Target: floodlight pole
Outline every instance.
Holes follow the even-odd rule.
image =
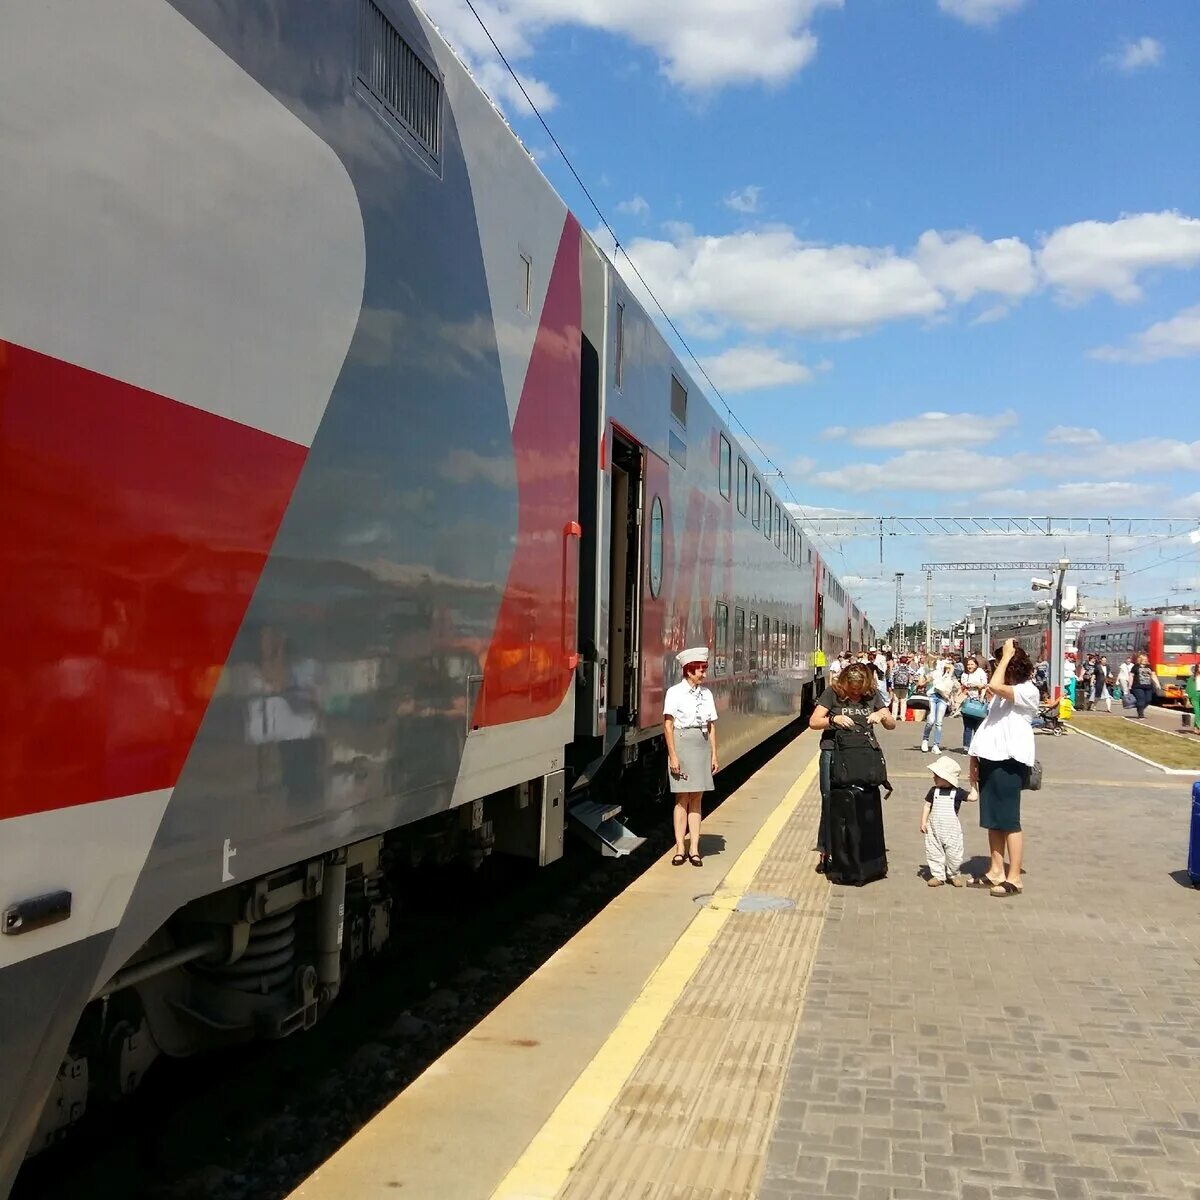
[[[1063,608],[1063,596],[1065,577],[1069,562],[1065,559],[1061,559],[1056,574],[1056,584],[1050,622],[1051,628],[1050,679],[1051,699],[1060,699],[1065,683],[1064,672],[1064,660],[1065,654],[1063,632],[1064,613]]]

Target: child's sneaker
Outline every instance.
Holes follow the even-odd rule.
[[[959,875],[955,875],[948,878],[947,882],[952,886],[960,888],[964,886],[964,879]]]
[[[921,745],[921,750],[923,753],[929,751],[929,745],[927,740],[923,739]]]

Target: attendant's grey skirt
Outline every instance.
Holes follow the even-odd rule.
[[[711,768],[711,748],[708,739],[700,728],[675,728],[674,733],[675,750],[684,778],[676,778],[667,771],[671,793],[693,793],[713,790],[714,786]]]

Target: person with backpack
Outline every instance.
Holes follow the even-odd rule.
[[[809,728],[821,731],[819,774],[822,803],[817,849],[820,857],[816,869],[820,873],[826,873],[830,857],[830,803],[832,760],[836,749],[836,730],[841,729],[868,729],[879,723],[888,729],[895,729],[895,721],[879,697],[873,665],[854,662],[848,665],[833,684],[819,697],[809,722]]]
[[[908,657],[903,654],[893,666],[890,712],[897,722],[903,722],[906,718],[908,694],[912,677]]]

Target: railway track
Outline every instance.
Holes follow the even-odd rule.
[[[11,1200],[134,1200],[272,1200],[285,1196],[354,1132],[477,1023],[661,855],[671,842],[669,810],[663,803],[628,806],[631,821],[648,840],[626,859],[602,860],[574,841],[560,862],[540,870],[525,862],[494,856],[475,872],[445,867],[415,875],[397,901],[398,928],[385,955],[361,965],[350,977],[333,1011],[309,1033],[184,1060],[158,1062],[134,1096],[87,1116],[65,1142],[24,1165]],[[721,773],[713,808],[801,732],[800,720]]]

